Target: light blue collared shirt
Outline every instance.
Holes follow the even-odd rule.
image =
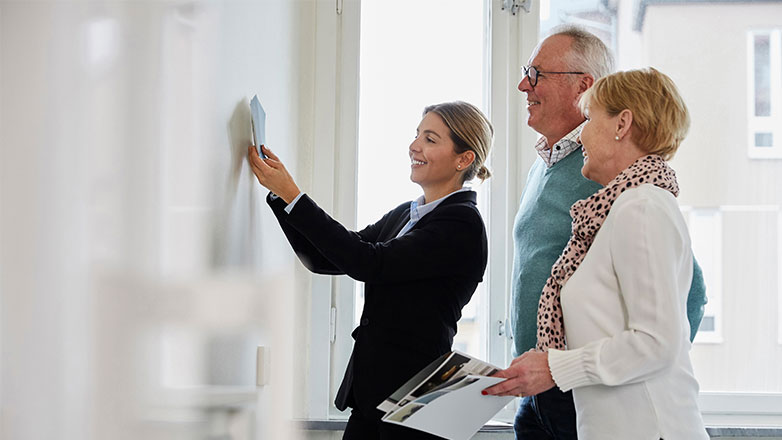
[[[301,192],[294,198],[294,200],[284,208],[284,209],[288,215],[291,211],[295,205],[298,201],[304,194],[305,193]],[[273,201],[279,198],[279,196],[272,192],[270,194],[270,199]]]
[[[473,190],[469,187],[464,187],[462,188],[434,201],[424,204],[424,197],[423,195],[410,203],[410,219],[400,231],[396,237],[400,237],[406,233],[424,216],[433,210],[447,198],[456,193]]]
[[[284,210],[286,211],[289,215],[294,206],[298,201],[304,194],[303,192],[300,192],[293,201],[284,208]]]

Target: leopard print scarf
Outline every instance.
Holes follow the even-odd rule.
[[[550,348],[565,350],[566,345],[560,295],[561,289],[583,260],[595,237],[606,218],[615,200],[626,190],[644,184],[652,184],[669,191],[676,197],[679,191],[675,173],[659,155],[652,154],[639,158],[604,187],[589,198],[575,202],[569,211],[572,218],[572,235],[565,248],[552,268],[551,275],[544,286],[539,303],[537,319],[537,350],[546,351]]]

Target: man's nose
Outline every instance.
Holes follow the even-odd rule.
[[[527,92],[532,90],[532,87],[529,81],[529,77],[526,75],[524,75],[518,85],[518,90],[522,92]]]

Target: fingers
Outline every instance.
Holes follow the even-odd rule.
[[[284,166],[276,155],[275,155],[269,150],[264,146],[261,146],[264,152],[267,156],[266,160],[257,154],[257,147],[251,146],[248,150],[248,154],[252,163],[254,163],[259,167],[263,169],[269,169],[284,170]]]
[[[262,151],[270,158],[278,162],[280,162],[279,158],[264,145],[261,145]]]
[[[251,170],[258,180],[260,184],[265,186],[268,176],[268,172],[272,169],[258,156],[256,148],[253,146],[248,147],[248,148],[248,160]]]
[[[508,379],[491,387],[487,388],[482,391],[482,395],[510,396],[518,396],[521,392],[521,388],[514,379]]]
[[[510,372],[509,369],[505,369],[507,370],[501,370],[492,375],[491,377],[495,377],[508,378],[514,377],[517,375]]]

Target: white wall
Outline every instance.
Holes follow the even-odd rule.
[[[294,322],[306,321],[306,286],[296,284],[294,258],[283,238],[244,159],[249,136],[245,98],[257,92],[267,111],[267,142],[296,175],[309,176],[306,159],[311,153],[314,1],[166,1],[91,1],[0,1],[0,350],[0,425],[3,439],[191,438],[228,431],[239,438],[292,438],[284,421],[294,413],[293,390],[304,389],[306,341]],[[255,389],[255,345],[272,347],[271,385]],[[228,408],[238,409],[233,417],[225,417]],[[209,405],[226,410],[208,413]]]

